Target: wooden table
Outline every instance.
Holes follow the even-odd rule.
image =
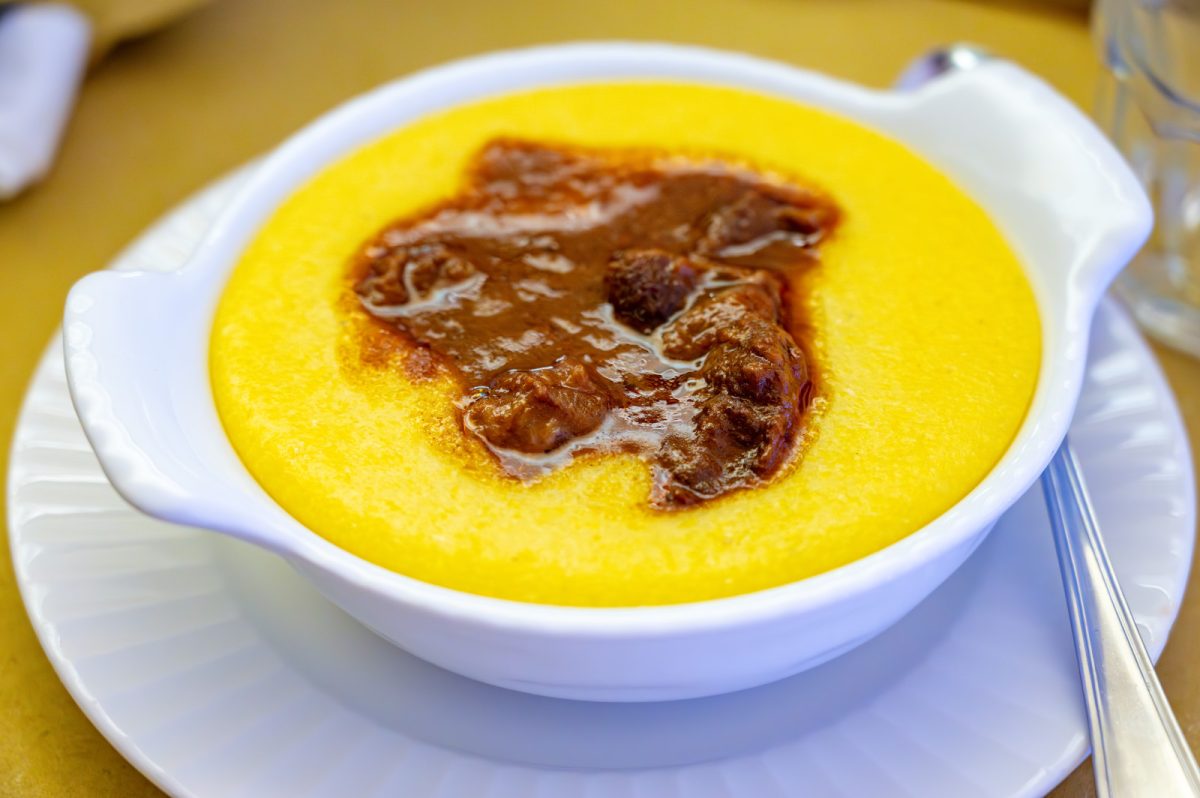
[[[78,276],[104,266],[119,248],[170,207],[221,174],[269,148],[315,115],[355,93],[428,64],[492,49],[571,39],[624,38],[688,42],[749,51],[873,85],[886,84],[913,55],[942,42],[973,40],[1037,72],[1086,109],[1097,74],[1084,15],[1042,4],[929,0],[643,0],[623,2],[348,0],[224,0],[201,10],[168,31],[117,50],[88,79],[56,169],[45,184],[15,202],[0,205],[0,322],[5,356],[0,359],[0,442],[6,452],[18,406],[35,362],[59,322],[65,290]],[[57,680],[35,639],[17,594],[8,557],[0,556],[0,796],[138,796],[158,793],[89,724]],[[1200,677],[1188,667],[1200,651],[1200,591],[1193,586],[1158,670],[1192,744],[1200,743]],[[1184,410],[1194,445],[1200,444],[1200,363],[1160,348],[1157,352]],[[1055,795],[1092,795],[1090,769],[1073,775]]]

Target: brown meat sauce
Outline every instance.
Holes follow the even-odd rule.
[[[395,222],[367,244],[351,266],[354,289],[362,306],[414,349],[417,362],[436,362],[456,376],[463,388],[460,410],[464,430],[484,443],[507,473],[529,480],[588,452],[634,452],[652,464],[652,506],[665,509],[682,507],[767,480],[793,456],[814,391],[809,362],[793,334],[804,327],[797,279],[815,260],[819,243],[835,228],[839,212],[827,197],[807,189],[765,180],[749,171],[713,162],[691,163],[639,153],[593,152],[498,139],[475,156],[462,193],[426,212]]]

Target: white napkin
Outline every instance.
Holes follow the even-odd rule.
[[[0,9],[0,199],[9,198],[42,177],[49,169],[85,69],[91,38],[90,24],[84,15],[69,6],[55,3],[39,3]]]

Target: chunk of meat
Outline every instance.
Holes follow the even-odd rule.
[[[660,250],[651,249],[619,252],[609,261],[605,276],[607,296],[619,320],[642,333],[648,333],[667,321],[684,308],[700,279],[700,272],[687,258]]]
[[[790,334],[779,324],[769,322],[756,315],[747,314],[738,323],[722,327],[713,332],[716,342],[714,348],[730,346],[762,359],[794,381],[803,383],[807,378],[807,369],[803,354]],[[703,370],[718,369],[726,360],[719,359],[710,365],[711,349]],[[725,379],[732,379],[727,374]]]
[[[754,347],[732,342],[722,342],[711,349],[705,358],[700,372],[711,389],[759,403],[780,403],[798,391],[800,383],[807,381],[807,369],[803,356],[785,334],[777,328],[761,329],[752,338]]]
[[[400,305],[429,298],[435,291],[463,282],[476,273],[476,268],[469,260],[447,244],[435,240],[395,248],[371,262],[370,272],[356,285],[356,290],[367,307],[382,307]]]
[[[369,309],[408,304],[409,294],[403,278],[406,258],[400,253],[391,251],[371,259],[369,272],[357,282],[355,289],[362,303]]]
[[[766,278],[713,292],[699,300],[662,331],[662,348],[665,355],[676,360],[694,360],[701,357],[720,340],[722,333],[743,324],[751,315],[772,324],[778,322],[781,303],[779,284],[773,279]]]
[[[613,404],[612,395],[604,381],[583,363],[572,358],[563,358],[551,366],[527,371],[510,371],[499,375],[464,412],[464,421],[467,427],[495,447],[529,453],[546,453],[558,448],[570,440],[593,431],[600,426]]]
[[[812,394],[805,358],[789,333],[779,323],[779,296],[769,282],[755,281],[719,291],[702,300],[664,331],[663,342],[675,355],[692,359],[704,356],[699,372],[704,381],[699,405],[690,429],[666,437],[656,457],[655,500],[667,506],[684,506],[718,495],[733,486],[747,486],[773,473],[793,449],[796,428]]]
[[[796,247],[806,247],[814,245],[836,221],[836,212],[829,204],[816,201],[814,196],[798,191],[789,191],[780,187],[763,186],[746,192],[736,201],[720,207],[709,218],[705,234],[700,243],[701,251],[717,256],[737,254],[739,250],[755,251],[773,241],[785,241]]]
[[[670,506],[685,506],[723,493],[733,486],[745,486],[773,473],[791,451],[792,439],[790,433],[798,422],[801,408],[764,404],[722,393],[715,393],[702,402],[690,435],[675,435],[666,439],[655,460],[660,469],[656,476],[657,499]]]

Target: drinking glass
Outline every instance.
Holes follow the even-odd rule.
[[[1154,336],[1200,357],[1200,0],[1095,0],[1092,17],[1094,40],[1105,69],[1096,109],[1099,122],[1131,164],[1155,206],[1156,222],[1150,240],[1117,281],[1116,288],[1138,319]]]

